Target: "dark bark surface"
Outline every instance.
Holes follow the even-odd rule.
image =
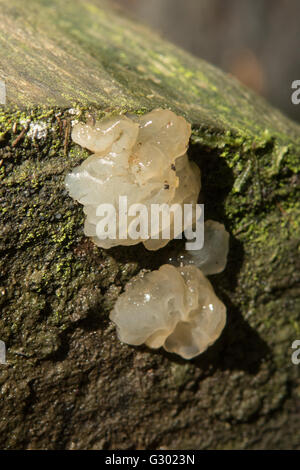
[[[0,79],[5,80],[7,89],[7,105],[0,108],[1,248],[0,265],[0,337],[7,345],[7,365],[0,365],[0,448],[33,449],[170,448],[299,448],[299,367],[291,363],[292,341],[300,339],[299,260],[299,162],[300,152],[299,127],[221,71],[185,53],[110,9],[106,3],[93,1],[51,2],[33,0],[26,2],[0,0]],[[228,308],[228,323],[221,338],[206,353],[189,362],[163,352],[131,347],[120,343],[108,318],[112,305],[128,280],[142,268],[155,269],[180,247],[178,241],[155,253],[147,252],[142,246],[101,250],[83,236],[83,209],[67,196],[63,183],[66,173],[87,156],[87,152],[70,142],[71,120],[122,112],[141,113],[158,107],[167,107],[187,118],[193,126],[190,154],[202,170],[202,196],[206,216],[224,223],[232,236],[228,264],[224,273],[211,277],[211,283]]]

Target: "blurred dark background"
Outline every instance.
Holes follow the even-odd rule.
[[[267,100],[294,119],[300,121],[300,105],[292,105],[291,100],[291,83],[295,80],[300,78],[300,0],[113,0],[131,12],[131,16],[157,30],[162,36],[185,49],[232,74],[245,84],[267,98]]]

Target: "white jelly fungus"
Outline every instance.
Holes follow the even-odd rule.
[[[119,196],[127,196],[127,206],[139,203],[146,207],[149,215],[152,204],[178,204],[179,208],[186,204],[196,204],[200,189],[200,171],[196,164],[188,160],[186,152],[192,127],[185,119],[168,110],[158,109],[139,117],[135,116],[120,116],[99,121],[92,125],[80,123],[75,125],[72,132],[73,141],[93,152],[83,163],[67,175],[65,183],[71,197],[83,204],[86,217],[84,231],[99,247],[108,248],[118,245],[131,245],[143,242],[147,249],[156,250],[166,245],[169,240],[161,237],[161,228],[156,237],[147,238],[142,236],[136,239],[126,236],[127,227],[136,219],[136,215],[128,216],[125,228],[118,219],[116,235],[108,239],[99,229],[99,223],[103,218],[103,213],[99,214],[99,208],[106,204],[114,205],[118,215]],[[170,239],[180,234],[175,232],[173,222],[175,216],[172,212],[170,220]],[[181,232],[186,228],[183,222]]]
[[[114,205],[117,211],[121,196],[127,196],[127,205],[142,204],[148,209],[154,204],[164,204],[173,205],[196,204],[200,189],[200,172],[198,166],[189,161],[186,153],[192,127],[181,117],[168,110],[157,109],[143,116],[121,116],[97,121],[94,125],[79,123],[74,126],[71,136],[74,142],[93,152],[82,164],[67,175],[65,183],[71,197],[80,202],[84,206],[85,220],[84,231],[99,247],[108,248],[118,245],[131,245],[141,242],[150,250],[156,250],[167,244],[169,240],[186,229],[184,220],[181,232],[177,233],[174,227],[175,212],[170,220],[170,239],[163,239],[159,230],[154,238],[144,237],[133,239],[125,233],[129,225],[123,226],[121,220],[117,220],[119,236],[107,238],[99,230],[99,222],[103,216],[98,209],[106,204]],[[110,315],[110,319],[115,323],[119,339],[127,344],[140,345],[144,343],[151,348],[163,348],[186,359],[190,359],[205,351],[220,335],[226,323],[226,307],[216,295],[206,275],[222,272],[226,264],[229,242],[229,235],[222,224],[208,220],[204,227],[204,247],[200,250],[187,251],[156,270],[133,278],[125,287],[125,291],[120,295]],[[134,214],[127,218],[126,224],[136,221]]]
[[[159,270],[147,273],[142,277],[136,277],[126,285],[125,292],[120,295],[110,315],[111,320],[116,324],[118,337],[123,342],[133,345],[139,345],[143,343],[152,348],[163,347],[166,351],[178,354],[185,359],[190,359],[205,351],[220,335],[226,323],[226,308],[216,295],[211,284],[201,271],[194,265],[175,267],[171,265],[162,265]]]
[[[229,249],[229,234],[225,229],[224,225],[218,222],[211,220],[207,220],[204,224],[204,246],[199,250],[186,250],[178,255],[177,257],[168,259],[170,263],[176,266],[189,264],[193,264],[199,268],[206,275],[210,275],[222,272],[225,268],[227,261],[227,257]]]

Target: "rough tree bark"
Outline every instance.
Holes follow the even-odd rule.
[[[173,46],[100,1],[0,0],[0,78],[6,82],[8,104],[0,107],[1,247],[1,298],[0,337],[7,345],[7,365],[0,365],[0,448],[68,449],[135,448],[299,448],[299,368],[291,363],[292,341],[300,339],[299,322],[299,184],[300,128],[255,95],[219,70]],[[111,113],[141,113],[158,107],[167,107],[189,119],[193,127],[190,155],[201,167],[206,217],[224,222],[232,237],[228,265],[224,273],[211,277],[214,287],[228,308],[228,323],[220,340],[198,359],[186,362],[168,354],[120,344],[108,316],[112,305],[127,281],[142,268],[156,269],[180,243],[173,242],[157,253],[148,252],[141,246],[102,251],[83,236],[83,209],[66,195],[63,182],[66,173],[88,155],[70,141],[71,120],[85,118],[88,113],[96,117]]]

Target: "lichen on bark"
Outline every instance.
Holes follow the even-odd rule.
[[[0,365],[1,398],[0,443],[2,448],[82,449],[87,448],[299,448],[299,368],[291,363],[291,342],[299,337],[299,238],[299,162],[300,150],[299,127],[230,77],[208,64],[189,55],[111,9],[103,2],[81,0],[61,2],[1,0],[0,77],[7,83],[8,105],[0,108],[1,288],[0,338],[7,345],[7,365]],[[212,284],[228,310],[228,322],[223,335],[216,344],[200,357],[187,363],[169,354],[120,344],[108,319],[109,312],[126,282],[141,269],[156,269],[181,247],[175,241],[155,255],[142,247],[99,249],[83,236],[83,210],[66,195],[63,182],[66,174],[89,154],[69,141],[71,120],[122,113],[144,113],[158,107],[167,107],[192,123],[193,131],[189,155],[201,168],[205,217],[223,222],[232,236],[228,264],[224,273],[211,277]]]

